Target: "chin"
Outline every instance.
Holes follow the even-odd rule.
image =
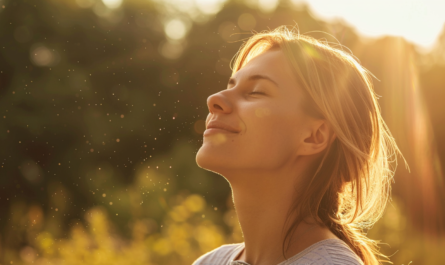
[[[208,148],[204,145],[202,146],[201,146],[196,155],[196,162],[198,166],[204,169],[211,170],[216,165],[214,165],[217,159],[215,159],[214,154],[213,156],[211,150],[207,150],[210,148]]]
[[[220,174],[232,164],[228,155],[223,152],[219,152],[210,146],[204,144],[198,151],[196,155],[196,162],[199,167],[204,169],[210,171]]]

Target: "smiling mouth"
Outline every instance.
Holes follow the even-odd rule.
[[[220,128],[209,128],[205,130],[203,134],[205,136],[218,133],[231,134],[237,134],[237,132],[235,132],[227,130]]]

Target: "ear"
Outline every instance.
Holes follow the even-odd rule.
[[[309,156],[310,155],[314,155],[323,152],[332,142],[336,138],[330,125],[326,120],[317,120],[312,123],[309,129],[304,137],[299,149],[299,155]]]

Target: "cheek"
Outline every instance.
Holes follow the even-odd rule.
[[[294,115],[289,115],[289,112],[279,108],[274,110],[265,108],[259,108],[255,109],[251,119],[246,123],[247,130],[244,138],[246,139],[245,144],[247,144],[246,149],[254,156],[266,156],[272,160],[280,160],[284,159],[292,154],[297,145],[296,139],[297,127]]]

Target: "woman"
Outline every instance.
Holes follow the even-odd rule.
[[[367,238],[364,232],[380,218],[388,200],[393,170],[389,167],[399,151],[382,118],[369,74],[350,54],[307,36],[280,27],[273,31],[254,35],[242,46],[234,61],[233,72],[226,89],[210,96],[207,101],[209,110],[203,144],[196,156],[197,163],[200,167],[224,176],[231,185],[234,203],[244,237],[245,243],[224,245],[198,258],[193,265],[216,264],[284,265],[290,264],[379,264],[379,257],[386,257],[379,253],[376,242]]]

